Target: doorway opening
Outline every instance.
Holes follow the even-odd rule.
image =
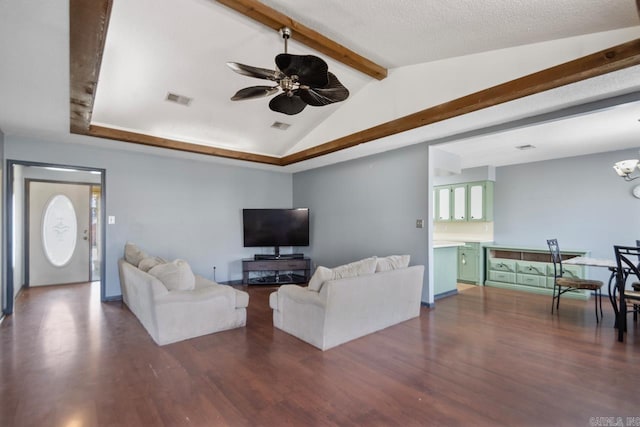
[[[2,310],[5,315],[13,313],[15,298],[23,287],[82,282],[99,282],[101,302],[106,300],[105,293],[105,195],[106,171],[102,169],[23,161],[7,160],[6,200],[6,241],[5,262],[7,275]]]

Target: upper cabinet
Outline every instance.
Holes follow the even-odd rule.
[[[467,184],[469,196],[468,203],[469,208],[468,221],[493,221],[493,197],[494,181],[482,181]]]
[[[453,197],[452,201],[453,221],[466,221],[468,217],[467,212],[467,197],[468,189],[466,184],[461,184],[452,186],[451,187],[452,197]]]
[[[435,221],[451,221],[451,186],[444,186],[442,187],[436,187],[434,191],[435,193],[435,200],[436,214]]]
[[[434,215],[434,220],[439,222],[448,221],[482,221],[487,222],[493,220],[493,181],[482,181],[478,182],[474,182],[443,186],[434,187],[434,204],[436,215]]]

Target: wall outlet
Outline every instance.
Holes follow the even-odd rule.
[[[116,223],[115,216],[108,216],[108,224],[114,224]]]
[[[424,226],[424,220],[421,219],[417,219],[416,222],[416,228],[423,228]]]

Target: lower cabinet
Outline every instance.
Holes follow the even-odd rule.
[[[513,289],[518,289],[530,292],[552,295],[554,286],[554,269],[549,250],[489,245],[485,247],[487,279],[484,285]],[[572,265],[563,265],[564,277],[585,278],[584,267]],[[588,251],[561,251],[562,260],[578,256],[585,256]],[[589,299],[588,291],[575,290],[564,295],[580,299]]]
[[[483,283],[484,277],[484,257],[483,244],[475,242],[468,242],[463,246],[458,247],[457,264],[457,278],[459,282],[470,283],[480,285]]]

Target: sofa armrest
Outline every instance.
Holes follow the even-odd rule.
[[[324,296],[314,291],[308,290],[308,288],[295,285],[282,285],[278,290],[270,295],[270,304],[271,308],[277,310],[278,308],[278,303],[280,299],[285,297],[296,303],[303,304],[310,304],[321,307],[325,307],[326,300]]]
[[[151,296],[154,300],[168,293],[170,291],[156,278],[121,259],[119,262],[121,277],[121,287],[128,287],[137,286],[138,288],[142,287],[150,292]]]

